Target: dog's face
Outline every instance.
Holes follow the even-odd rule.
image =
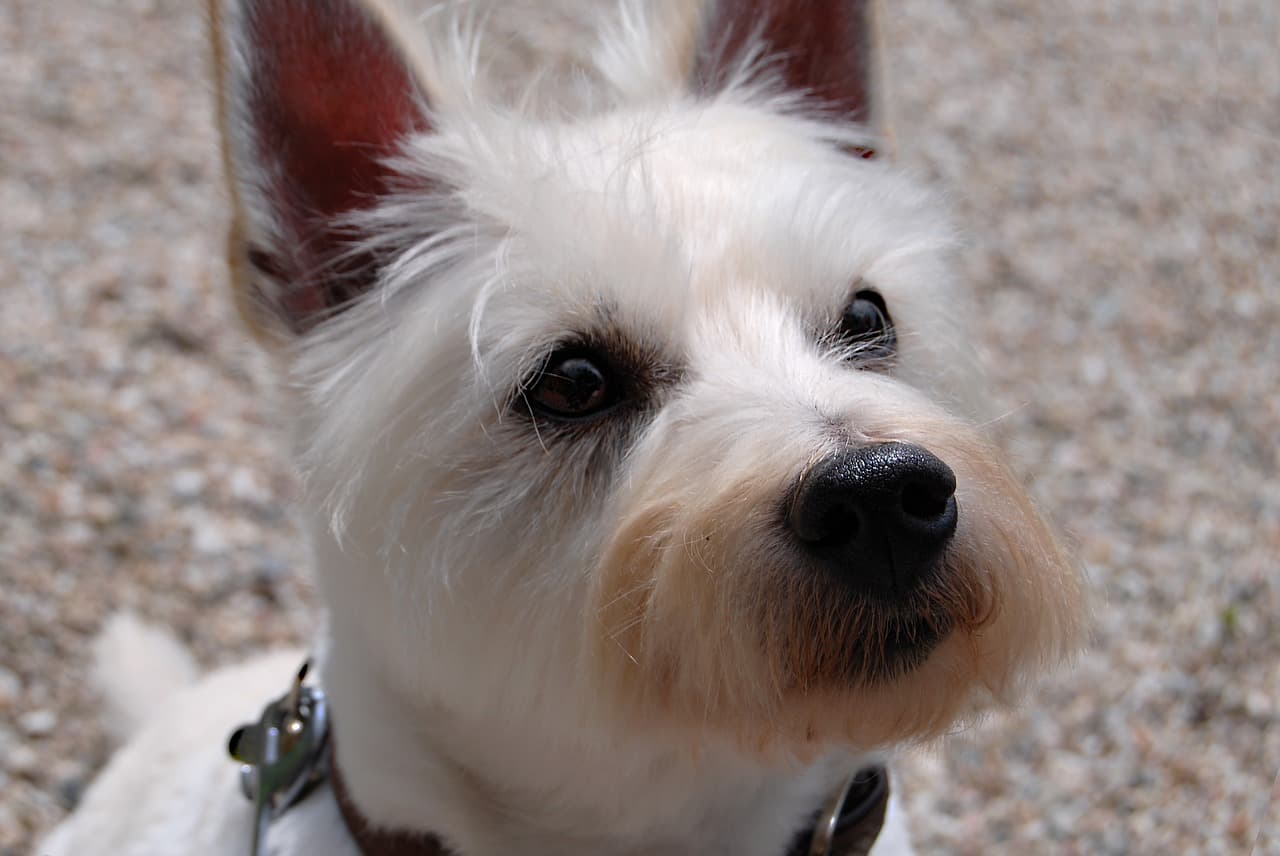
[[[322,581],[338,643],[355,646],[404,693],[461,713],[509,709],[528,719],[574,711],[585,724],[729,735],[747,746],[798,751],[838,743],[866,747],[939,733],[988,697],[1009,698],[1023,676],[1065,656],[1079,643],[1083,600],[1077,571],[981,430],[951,270],[954,240],[933,198],[868,154],[868,141],[846,125],[802,115],[788,89],[771,89],[697,43],[730,28],[751,3],[680,19],[695,53],[649,74],[718,85],[629,100],[618,85],[573,118],[482,99],[482,79],[452,66],[449,48],[423,49],[382,9],[346,1],[258,0],[217,10],[227,34],[223,102],[229,159],[240,215],[231,247],[246,312],[275,346],[295,388],[297,454],[306,482]],[[839,38],[788,46],[783,25],[756,31],[761,54],[830,51],[814,65],[845,74],[809,88],[865,103],[866,72]],[[775,16],[833,14],[840,4],[765,4]],[[634,23],[609,37],[648,43]],[[782,83],[802,72],[784,64]]]

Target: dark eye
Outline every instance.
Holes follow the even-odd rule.
[[[619,399],[617,384],[613,380],[606,362],[600,355],[582,348],[561,348],[550,355],[540,373],[527,385],[524,395],[531,408],[540,415],[562,420],[577,420],[597,415],[612,407]]]
[[[896,352],[896,337],[893,324],[882,296],[874,290],[861,290],[856,293],[843,312],[840,323],[840,336],[846,343],[855,347],[853,359],[864,360],[887,359]]]

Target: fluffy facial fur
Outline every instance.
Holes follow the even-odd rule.
[[[509,605],[525,640],[556,636],[533,675],[564,669],[588,712],[621,692],[620,711],[636,711],[639,699],[686,719],[717,721],[760,739],[802,735],[874,745],[944,729],[974,689],[1006,694],[1019,667],[1057,658],[1072,638],[1077,592],[1073,570],[990,446],[957,410],[967,377],[946,270],[951,238],[932,217],[930,201],[880,164],[850,159],[807,125],[727,98],[715,104],[696,103],[548,128],[520,124],[454,141],[446,128],[415,144],[431,175],[457,175],[468,224],[439,223],[440,240],[392,271],[382,299],[354,309],[306,345],[296,365],[311,399],[299,441],[316,507],[328,511],[328,534],[383,568],[391,585],[370,614],[397,614],[430,633],[432,605],[468,601],[480,616]],[[793,482],[811,463],[845,443],[904,440],[935,450],[960,474],[962,521],[945,590],[926,593],[964,625],[929,663],[902,678],[912,691],[839,685],[845,662],[878,642],[834,591],[821,591],[773,520]],[[526,417],[513,394],[558,342],[579,339],[608,343],[644,388],[636,408],[587,426],[561,426]],[[853,368],[820,341],[857,283],[874,284],[888,300],[902,342],[896,364],[888,373]],[[371,215],[426,225],[440,202],[408,196]],[[463,650],[496,649],[512,671],[535,650],[491,635],[489,620],[479,622],[484,636]],[[451,656],[458,640],[450,636],[399,648],[417,662],[426,650]],[[845,722],[821,726],[804,713],[819,692],[818,709]],[[349,443],[352,436],[378,437],[376,446]],[[356,583],[368,598],[373,581],[362,575]]]
[[[777,852],[854,757],[938,735],[991,703],[1010,703],[1024,679],[1067,657],[1080,641],[1083,612],[1079,574],[981,429],[980,383],[969,358],[953,266],[958,243],[934,196],[869,152],[877,144],[864,125],[869,78],[856,80],[854,110],[801,90],[778,32],[754,13],[794,16],[837,5],[660,2],[436,3],[418,13],[350,0],[215,3],[222,64],[222,115],[237,216],[231,246],[240,307],[280,364],[327,621],[322,674],[333,703],[338,750],[354,799],[376,824],[438,832],[463,853],[495,852],[516,841],[534,852]],[[843,448],[886,442],[916,443],[945,461],[957,475],[958,529],[938,573],[903,604],[888,608],[815,573],[782,522],[797,481],[820,459]],[[595,420],[559,423],[527,405],[530,382],[564,344],[587,344],[606,355],[622,402]],[[329,131],[359,145],[316,152],[290,135],[325,121],[331,106],[290,99],[292,64],[310,74],[332,62],[378,90],[356,91],[369,118]],[[831,334],[853,293],[867,287],[884,296],[900,347],[890,361],[867,360]],[[318,16],[313,48],[269,45],[272,26]],[[339,188],[331,178],[351,157],[361,159]]]

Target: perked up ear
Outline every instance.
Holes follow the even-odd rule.
[[[410,132],[426,129],[425,99],[406,52],[396,41],[388,12],[370,0],[209,0],[224,155],[235,208],[230,240],[230,260],[238,307],[254,332],[265,338],[303,332],[371,287],[377,277],[378,259],[355,251],[349,215],[371,205],[392,178],[384,162]]]
[[[708,0],[703,16],[698,52],[694,64],[693,84],[698,91],[714,92],[724,87],[749,60],[775,77],[789,93],[801,95],[825,114],[866,125],[874,131],[883,131],[879,89],[878,0]],[[876,153],[868,149],[859,149],[861,155],[868,158]]]

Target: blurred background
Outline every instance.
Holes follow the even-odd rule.
[[[950,0],[888,0],[885,27],[900,162],[945,189],[973,243],[965,264],[977,291],[974,332],[1005,414],[996,428],[1035,493],[1077,544],[1097,595],[1094,643],[1074,671],[1045,681],[1024,710],[910,756],[897,786],[915,810],[915,834],[922,853],[1280,853],[1280,474],[1280,5],[1272,0]],[[294,488],[265,399],[263,366],[232,318],[221,254],[226,211],[214,134],[201,4],[188,0],[6,0],[0,7],[0,757],[0,854],[21,854],[73,805],[109,752],[87,677],[87,644],[108,614],[125,607],[176,629],[208,666],[308,635],[313,595],[291,509]]]

